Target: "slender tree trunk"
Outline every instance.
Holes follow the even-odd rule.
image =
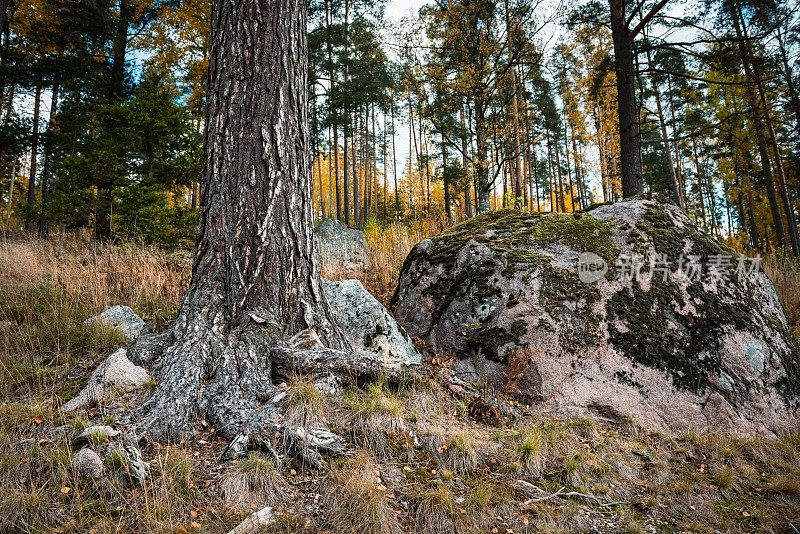
[[[130,20],[132,9],[131,0],[120,0],[118,22],[113,42],[112,49],[111,75],[112,79],[111,88],[112,93],[111,96],[113,100],[120,100],[124,98],[125,94],[125,65],[126,65]]]
[[[793,70],[790,64],[786,47],[786,43],[785,34],[782,33],[782,25],[778,25],[777,32],[777,36],[783,76],[789,98],[794,115],[795,121],[795,127],[800,131],[800,96],[795,82]]]
[[[515,65],[511,65],[509,69],[510,84],[513,92],[511,106],[513,132],[514,150],[514,181],[515,209],[518,201],[522,196],[523,169],[522,164],[519,117],[518,90]],[[507,39],[506,42],[509,62],[512,62],[514,58],[514,50],[512,38],[513,32],[508,0],[504,0],[504,7]]]
[[[361,220],[361,228],[368,221],[370,213],[372,196],[371,185],[371,169],[370,144],[369,117],[369,106],[368,103],[365,107],[362,132],[363,132],[362,151],[362,163],[364,179],[364,185],[363,206]]]
[[[490,211],[490,198],[491,186],[488,175],[489,171],[488,164],[488,142],[485,127],[485,115],[484,102],[482,98],[477,98],[474,103],[475,113],[475,135],[476,139],[475,170],[477,178],[478,192],[478,198],[477,213],[486,213]]]
[[[52,170],[52,163],[51,159],[53,146],[53,137],[57,130],[57,111],[59,102],[60,90],[60,85],[58,81],[55,81],[52,86],[50,112],[48,122],[47,135],[44,146],[43,165],[41,183],[41,213],[38,230],[40,237],[44,238],[48,237],[50,229],[50,222],[48,218],[48,204],[51,186]]]
[[[332,126],[333,167],[334,171],[336,202],[336,219],[342,221],[341,191],[340,190],[338,128],[339,118],[339,110],[335,109],[333,101],[329,98],[328,103]],[[336,85],[336,72],[334,68],[332,40],[327,38],[327,50],[329,69],[328,71],[330,83],[329,91],[333,91]],[[330,31],[332,21],[331,4],[330,0],[325,0],[325,13],[327,29]],[[330,200],[329,202],[329,211],[332,210]]]
[[[349,113],[345,113],[346,123],[344,130],[343,165],[343,201],[344,219],[345,225],[350,226],[350,220],[351,211],[350,207],[350,189],[349,164],[352,163],[349,144],[349,133],[352,133],[353,129],[351,126]]]
[[[10,230],[10,224],[11,216],[13,205],[13,196],[14,188],[17,176],[17,166],[18,164],[15,160],[11,165],[11,169],[9,183],[9,189],[8,194],[6,211],[5,230],[8,231]]]
[[[452,223],[451,201],[450,197],[449,188],[448,175],[447,170],[448,158],[447,143],[443,138],[441,146],[442,148],[442,177],[444,193],[444,197],[445,211],[448,222]]]
[[[468,167],[468,151],[467,128],[463,107],[459,109],[460,121],[462,128],[461,144],[462,162],[463,171],[469,176]],[[470,179],[465,179],[464,199],[465,217],[468,219],[472,217],[472,207],[470,185]]]
[[[537,175],[537,164],[536,151],[535,149],[531,151],[532,163],[532,181],[535,187],[536,207],[537,213],[541,211],[540,198],[539,181]]]
[[[142,408],[138,431],[153,438],[176,440],[191,434],[202,417],[226,437],[242,433],[256,437],[287,430],[279,418],[278,391],[273,385],[273,378],[287,372],[285,366],[304,366],[324,372],[329,356],[345,367],[352,360],[340,359],[330,349],[292,349],[288,339],[298,333],[308,333],[324,347],[349,350],[349,343],[335,324],[322,292],[313,243],[307,102],[306,2],[302,0],[243,0],[213,3],[206,112],[205,150],[199,235],[190,285],[174,324],[164,333],[144,336],[128,352],[134,361],[151,365],[158,386]]]
[[[565,159],[567,167],[567,178],[569,191],[570,207],[571,212],[575,211],[574,192],[574,186],[572,178],[572,168],[570,161],[569,143],[567,129],[568,124],[567,121],[566,113],[564,113],[564,137]]]
[[[663,146],[663,152],[665,164],[669,177],[671,193],[673,200],[678,206],[683,207],[683,203],[679,189],[676,171],[672,156],[664,111],[662,105],[660,89],[661,79],[654,74],[651,78],[656,108],[656,113],[659,123]],[[647,53],[648,64],[652,67],[652,60],[649,47]]]
[[[676,182],[681,200],[681,207],[685,208],[687,204],[685,182],[682,165],[682,161],[678,137],[677,132],[673,142]],[[671,79],[671,75],[667,77],[669,103],[671,119],[674,126],[676,123],[676,116]]]
[[[31,143],[31,150],[28,187],[27,192],[27,205],[28,211],[25,228],[28,233],[33,233],[36,228],[35,213],[36,195],[36,180],[39,145],[39,129],[42,87],[41,83],[38,83],[35,90]]]
[[[398,181],[397,166],[396,141],[395,116],[395,107],[393,102],[391,108],[392,145],[393,171],[395,215],[395,219],[401,216],[400,198],[400,194]]]
[[[551,212],[559,212],[558,206],[556,185],[556,180],[553,168],[553,163],[552,146],[549,129],[545,131],[546,141],[548,161],[548,180],[549,186],[550,208]]]
[[[388,145],[388,141],[387,137],[388,131],[388,118],[385,108],[383,111],[383,126],[382,149],[382,160],[383,182],[383,214],[382,216],[384,221],[388,220]]]
[[[341,181],[340,178],[340,167],[339,169],[340,154],[338,140],[339,139],[338,132],[338,127],[336,123],[333,124],[333,160],[334,174],[333,178],[335,182],[336,204],[336,219],[342,222],[342,194],[340,186]]]
[[[760,244],[757,225],[756,222],[753,188],[751,186],[748,190],[748,214],[750,233],[750,238],[753,250],[760,251]]]
[[[595,106],[593,110],[593,115],[596,132],[596,136],[599,155],[600,183],[603,196],[603,202],[608,202],[610,197],[608,193],[610,182],[607,165],[606,164],[606,156],[605,137],[603,133],[603,128],[598,111]]]
[[[343,155],[344,159],[343,164],[343,191],[344,199],[343,204],[345,225],[349,226],[351,212],[350,205],[349,166],[350,154],[348,140],[350,135],[354,135],[355,125],[351,123],[351,118],[349,113],[346,109],[344,112],[345,122],[343,135],[344,139]],[[345,0],[344,35],[344,55],[346,60],[343,71],[343,83],[346,88],[348,84],[349,67],[347,63],[349,60],[349,14],[350,4],[349,0]]]
[[[625,0],[610,0],[612,38],[614,49],[614,66],[616,74],[620,146],[620,163],[622,178],[623,199],[643,193],[643,184],[641,158],[641,143],[635,89],[636,73],[634,65],[633,43],[626,22]]]
[[[766,100],[760,75],[757,74],[756,78],[762,105],[764,109],[764,117],[768,130],[770,143],[772,147],[775,164],[776,175],[778,180],[778,187],[783,209],[786,214],[787,220],[787,236],[795,256],[800,258],[800,239],[798,239],[798,234],[797,219],[795,215],[794,207],[789,196],[782,156],[775,129],[773,124],[771,110]]]
[[[413,120],[413,109],[411,105],[410,96],[409,98],[408,104],[409,114],[409,151],[408,160],[407,179],[409,203],[409,209],[413,218],[416,218],[414,198],[413,164],[414,145],[415,138]]]
[[[703,181],[703,173],[700,162],[697,146],[696,139],[692,137],[692,146],[697,179],[697,186],[699,203],[702,223],[703,228],[708,229],[705,206]]]
[[[117,25],[112,47],[111,76],[110,92],[109,99],[114,102],[121,102],[125,97],[125,84],[127,53],[129,34],[130,19],[133,9],[130,0],[120,0]],[[97,196],[95,214],[95,236],[98,241],[108,240],[112,234],[113,189],[114,184],[106,178],[100,181],[97,188]],[[112,177],[113,173],[109,172],[108,176]]]
[[[357,137],[359,130],[359,114],[354,111],[353,116],[352,165],[353,197],[353,219],[355,227],[360,228],[361,224],[360,193],[360,187],[359,164],[364,165],[359,156],[359,144],[363,141],[363,137]],[[360,131],[363,133],[363,129]]]
[[[781,249],[786,246],[786,234],[784,229],[783,220],[777,197],[763,119],[751,62],[752,56],[749,51],[749,47],[745,44],[739,8],[735,7],[732,2],[728,0],[727,5],[732,18],[737,36],[740,56],[745,73],[753,123],[753,127],[755,131],[762,169],[762,177],[765,184],[778,245]]]

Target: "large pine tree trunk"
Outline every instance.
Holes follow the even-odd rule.
[[[321,373],[351,371],[363,361],[353,354],[348,341],[334,322],[322,292],[313,250],[311,192],[308,157],[307,98],[306,4],[304,0],[243,0],[214,2],[206,111],[205,150],[199,235],[190,286],[176,320],[167,332],[143,338],[129,351],[134,362],[150,365],[159,384],[143,408],[139,431],[156,439],[177,439],[191,434],[200,415],[225,435],[281,430],[272,381],[290,368]],[[316,341],[311,348],[296,349],[291,338],[297,334]]]

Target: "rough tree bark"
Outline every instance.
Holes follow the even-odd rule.
[[[659,0],[639,21],[635,27],[630,28],[631,18],[626,12],[626,0],[609,0],[610,4],[612,38],[614,50],[614,65],[616,76],[620,145],[620,163],[622,178],[623,197],[628,198],[642,193],[643,187],[641,156],[641,140],[635,88],[636,77],[634,43],[635,38],[656,14],[664,8],[668,0]]]
[[[334,321],[321,289],[318,267],[313,252],[311,190],[308,155],[307,96],[306,4],[304,0],[244,0],[214,2],[207,93],[202,205],[196,255],[190,285],[174,323],[167,331],[141,338],[129,352],[132,361],[150,366],[158,383],[150,399],[142,407],[137,432],[152,439],[178,440],[191,434],[201,416],[225,436],[255,435],[286,430],[278,420],[280,395],[273,381],[292,372],[357,373],[371,369],[371,359],[352,352],[349,342]],[[316,429],[292,429],[291,435],[309,442]]]

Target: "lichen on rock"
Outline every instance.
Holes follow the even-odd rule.
[[[513,391],[526,400],[561,415],[608,414],[633,417],[653,429],[719,429],[740,433],[776,433],[796,429],[800,371],[798,350],[769,279],[761,272],[749,272],[750,261],[698,229],[680,209],[657,197],[601,205],[581,213],[539,215],[513,211],[499,211],[476,217],[417,245],[406,259],[392,303],[397,320],[413,335],[424,339],[433,350],[453,354],[459,361],[455,371],[509,389],[509,375],[514,374]],[[608,269],[587,280],[577,266],[588,256]]]

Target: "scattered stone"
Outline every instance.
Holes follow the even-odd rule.
[[[85,387],[77,396],[66,403],[60,408],[64,412],[70,412],[84,407],[88,404],[101,402],[110,400],[114,395],[136,391],[145,387],[151,380],[149,373],[143,368],[135,365],[126,357],[126,349],[122,348],[112,354],[94,371]]]
[[[316,249],[323,274],[329,278],[346,278],[363,273],[366,268],[368,251],[364,233],[358,230],[349,228],[340,221],[332,219],[324,219],[315,230]]]
[[[725,431],[738,434],[781,433],[798,429],[798,396],[800,392],[800,356],[770,280],[745,258],[696,227],[681,209],[661,199],[638,198],[573,214],[535,214],[504,210],[479,216],[418,244],[406,259],[392,303],[397,320],[413,336],[422,338],[433,351],[460,357],[452,376],[491,383],[550,414],[563,417],[588,416],[619,421],[632,419],[651,430]]]
[[[330,373],[317,377],[314,383],[319,390],[327,395],[338,395],[344,392],[345,389],[341,378],[331,373]]]
[[[147,479],[149,471],[147,464],[142,458],[140,451],[133,443],[126,439],[123,443],[123,451],[126,457],[126,468],[129,476],[134,482],[141,483]]]
[[[229,461],[241,458],[247,455],[249,448],[249,436],[243,434],[239,434],[232,439],[224,448],[220,455],[220,461]]]
[[[228,532],[228,534],[254,534],[258,532],[261,532],[267,527],[275,522],[275,518],[272,507],[266,507],[252,514],[241,523]]]
[[[73,446],[84,446],[90,444],[103,443],[122,434],[111,426],[103,425],[94,425],[86,428],[73,439]]]
[[[404,366],[421,364],[421,356],[408,335],[397,323],[385,307],[372,296],[358,280],[327,281],[323,279],[323,289],[337,321],[354,344],[354,348],[364,350],[374,355],[388,368],[398,368]]]
[[[121,332],[128,341],[133,341],[139,337],[142,333],[146,333],[147,329],[146,323],[128,306],[121,305],[109,306],[99,315],[90,318],[83,322],[85,327],[97,324],[101,324],[115,328]]]
[[[89,448],[82,448],[73,455],[71,462],[71,467],[81,476],[86,478],[97,479],[101,478],[105,474],[105,469],[102,460],[98,454]]]

